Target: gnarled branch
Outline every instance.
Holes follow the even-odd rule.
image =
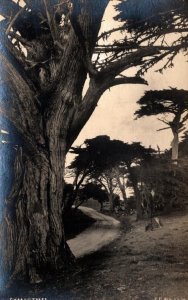
[[[146,84],[146,85],[148,84],[146,80],[143,78],[137,76],[133,77],[128,77],[124,76],[126,77],[116,78],[113,80],[112,81],[110,85],[111,87],[114,86],[122,84]]]

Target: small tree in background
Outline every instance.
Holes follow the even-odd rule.
[[[178,157],[179,134],[186,129],[185,124],[188,118],[188,91],[183,90],[179,90],[175,88],[170,88],[172,89],[157,91],[147,91],[143,97],[137,102],[141,107],[134,113],[139,118],[146,116],[151,116],[160,115],[161,117],[157,119],[167,125],[167,127],[158,130],[165,130],[169,128],[172,130],[173,135],[173,139],[171,144],[172,148],[172,158],[173,162],[177,163]]]
[[[69,207],[71,207],[76,198],[79,189],[84,181],[94,180],[94,181],[99,183],[105,190],[108,195],[111,208],[112,212],[114,207],[113,203],[115,190],[118,188],[117,175],[120,181],[120,174],[118,171],[118,167],[120,163],[123,152],[122,153],[124,142],[117,140],[112,140],[107,136],[98,136],[92,139],[87,139],[84,143],[84,147],[76,147],[72,148],[71,152],[77,155],[73,161],[68,168],[68,169],[72,170],[75,179],[74,180],[75,191],[74,198],[72,198],[73,201],[69,202]]]

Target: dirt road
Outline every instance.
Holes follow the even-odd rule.
[[[79,265],[75,273],[66,279],[66,294],[57,293],[58,299],[103,300],[144,300],[159,299],[188,300],[188,214],[176,213],[166,217],[161,217],[164,227],[145,232],[145,222],[135,222],[131,219],[132,229],[127,232],[127,227],[130,227],[129,222],[125,222],[121,237],[112,244],[92,255],[80,260]]]
[[[165,300],[179,300],[188,299],[188,213],[176,213],[166,217],[161,217],[164,227],[145,232],[145,222],[136,222],[132,219],[123,218],[122,223],[122,233],[118,240],[100,250],[93,254],[84,257],[79,260],[77,267],[67,274],[64,279],[61,275],[59,277],[49,281],[47,286],[35,286],[27,293],[27,297],[47,297],[48,300],[113,300]]]
[[[79,258],[89,254],[95,252],[108,244],[116,239],[120,234],[120,222],[113,218],[97,212],[97,211],[90,208],[84,207],[80,207],[80,210],[89,217],[94,219],[95,221],[90,227],[85,230],[80,234],[74,238],[68,241],[69,246],[76,258]]]

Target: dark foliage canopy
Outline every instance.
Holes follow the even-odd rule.
[[[97,183],[90,182],[86,184],[85,184],[83,188],[81,189],[79,194],[80,198],[84,199],[88,200],[86,199],[92,198],[96,200],[101,203],[107,200],[108,198],[108,196],[105,190],[103,189],[102,189],[101,185]]]
[[[177,12],[182,13],[187,7],[187,1],[181,0],[122,0],[116,7],[118,14],[115,18],[121,21],[128,21],[131,29],[131,24],[134,29],[144,26],[162,26],[162,21],[166,23],[167,15],[169,19],[173,17],[172,13],[176,10]],[[163,27],[165,24],[163,22]]]
[[[146,159],[150,157],[154,151],[154,150],[150,148],[146,148],[138,142],[134,142],[131,144],[125,143],[119,140],[112,140],[107,136],[97,136],[96,138],[90,139],[85,140],[84,147],[78,147],[72,148],[71,152],[77,155],[71,164],[70,164],[69,168],[79,171],[88,169],[88,175],[95,176],[119,166],[123,168],[124,164],[132,165],[132,163],[142,159]]]
[[[135,113],[138,119],[139,118],[144,116],[159,115],[157,114],[170,113],[175,115],[178,113],[184,114],[183,113],[188,111],[188,91],[184,90],[179,90],[175,88],[170,89],[150,91],[146,91],[144,96],[140,98],[141,99],[137,102],[140,106],[140,107]]]

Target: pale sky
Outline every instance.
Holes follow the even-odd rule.
[[[148,71],[144,78],[148,81],[149,86],[141,85],[122,85],[111,88],[111,90],[105,92],[101,98],[97,107],[90,119],[81,132],[74,144],[75,145],[79,145],[83,143],[86,138],[93,138],[98,135],[109,135],[113,139],[119,139],[127,142],[140,141],[143,145],[148,146],[150,145],[155,148],[158,144],[162,150],[170,147],[170,144],[172,139],[172,135],[170,130],[161,131],[157,132],[157,129],[165,127],[163,123],[157,120],[157,117],[147,117],[134,121],[134,113],[139,107],[136,103],[146,90],[155,89],[162,89],[171,87],[175,87],[184,89],[188,89],[188,65],[185,57],[180,53],[174,61],[174,68],[166,70],[163,74],[157,73],[153,70]],[[114,11],[111,3],[106,11],[102,25],[101,31],[105,31],[114,27],[115,23],[113,19]],[[68,162],[72,157],[68,155]],[[158,65],[155,69],[158,69]]]

